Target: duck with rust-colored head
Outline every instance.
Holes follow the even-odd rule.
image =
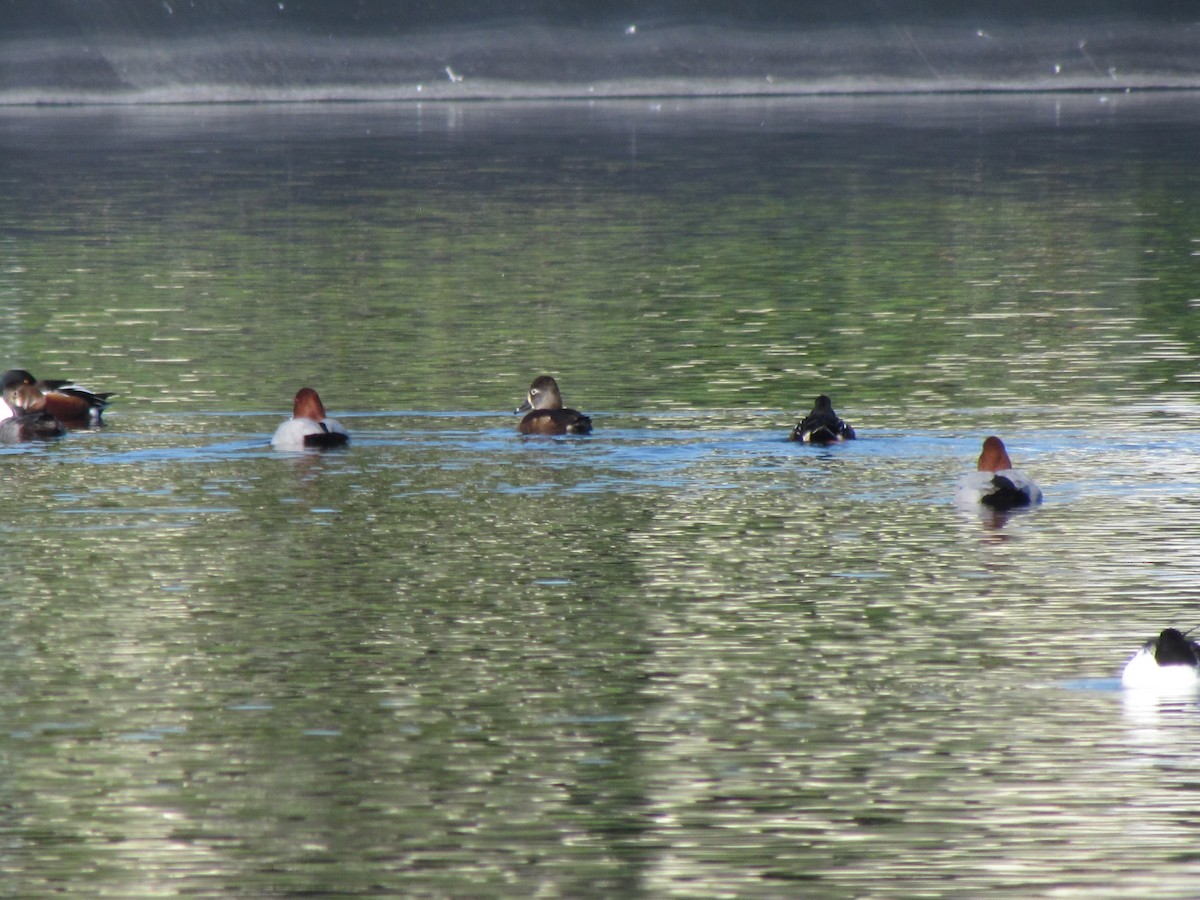
[[[271,444],[278,451],[299,451],[309,449],[321,450],[343,447],[349,443],[349,434],[339,422],[326,416],[325,409],[317,392],[312,388],[304,387],[295,395],[292,418],[282,423],[275,432]]]
[[[518,425],[518,433],[526,435],[556,435],[571,434],[584,435],[592,433],[591,418],[571,408],[564,408],[559,388],[554,378],[544,374],[533,381],[529,389],[527,399],[513,412],[526,413]]]
[[[1173,691],[1195,691],[1200,689],[1200,644],[1188,638],[1187,634],[1174,628],[1165,628],[1158,636],[1147,641],[1129,659],[1122,672],[1122,685],[1127,688]]]
[[[11,443],[54,439],[66,434],[66,427],[47,410],[47,397],[32,384],[19,383],[2,389],[2,398],[10,414],[0,422],[0,442]]]
[[[856,435],[853,428],[838,417],[828,396],[822,394],[816,398],[812,411],[799,423],[792,430],[788,440],[821,445],[826,445],[855,439]]]
[[[1001,439],[995,436],[990,436],[985,439],[977,465],[977,470],[963,475],[956,488],[955,499],[957,504],[965,506],[980,505],[998,511],[1003,511],[1036,505],[1042,502],[1043,496],[1041,489],[1024,471],[1014,468]]]
[[[8,399],[9,390],[22,386],[32,387],[42,395],[43,402],[39,409],[59,421],[68,428],[85,428],[102,425],[101,417],[112,394],[108,393],[95,393],[79,387],[66,380],[37,380],[26,370],[12,369],[0,376],[0,419],[12,416],[14,411]]]

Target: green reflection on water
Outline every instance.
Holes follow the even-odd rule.
[[[547,130],[572,108],[523,108],[508,122],[460,135],[414,130],[413,113],[175,113],[183,122],[135,122],[83,149],[48,148],[57,173],[47,191],[41,155],[10,146],[9,226],[17,233],[5,250],[9,355],[109,380],[131,402],[242,410],[285,405],[297,379],[319,383],[346,409],[505,409],[540,370],[562,373],[569,399],[599,409],[754,406],[798,411],[823,387],[866,404],[1046,403],[1064,394],[1109,398],[1127,391],[1159,390],[1192,373],[1196,178],[1171,153],[1180,136],[1153,146],[1137,122],[1088,128],[1095,99],[1075,99],[1071,126],[1042,124],[988,128],[964,108],[942,128],[811,122],[809,109],[761,106],[761,117],[725,112],[725,123],[695,105],[652,115],[642,106],[579,117],[575,131]]]

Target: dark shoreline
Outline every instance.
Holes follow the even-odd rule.
[[[145,41],[123,35],[0,40],[0,105],[475,100],[974,93],[1175,91],[1200,89],[1200,59],[1194,50],[1200,24],[1175,27],[1132,20],[1006,26],[990,30],[957,25],[856,27],[837,26],[801,31],[685,25],[604,30],[525,24],[484,29],[457,27],[386,37],[313,36],[285,31],[246,31]]]

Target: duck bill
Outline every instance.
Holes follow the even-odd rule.
[[[527,398],[521,405],[514,410],[514,414],[517,414],[530,411],[533,407],[530,401]]]

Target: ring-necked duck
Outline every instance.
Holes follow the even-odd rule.
[[[527,398],[514,412],[526,414],[518,425],[518,432],[527,435],[535,434],[548,435],[575,434],[584,435],[592,433],[591,418],[571,408],[564,408],[559,388],[554,378],[544,375],[534,380],[529,390]]]

